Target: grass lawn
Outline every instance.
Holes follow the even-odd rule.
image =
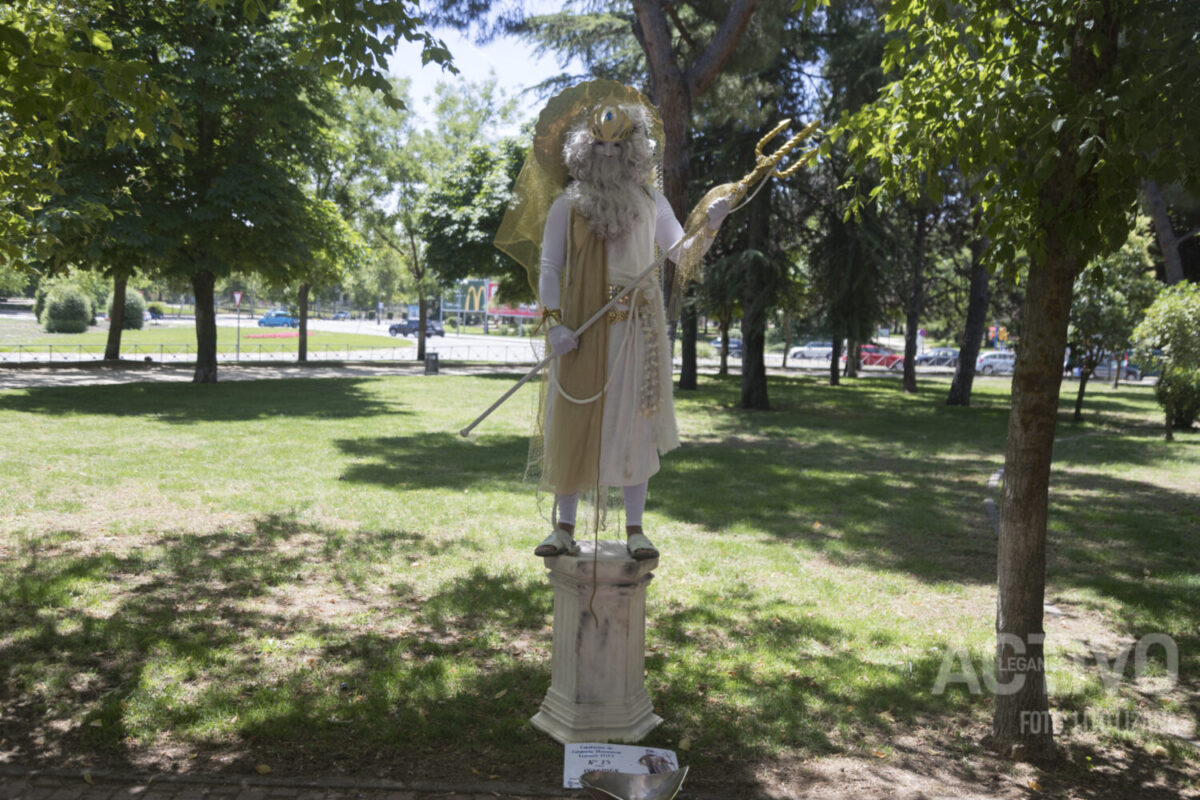
[[[107,329],[94,329],[78,334],[50,334],[32,320],[0,320],[0,352],[13,352],[18,344],[72,348],[83,345],[85,352],[103,352],[107,339]],[[122,333],[122,350],[123,354],[156,353],[159,346],[163,346],[166,353],[180,352],[188,345],[194,354],[196,342],[195,326],[188,324],[147,323],[142,330],[127,330]],[[240,335],[240,348],[243,353],[253,353],[260,349],[266,353],[296,353],[298,346],[298,330],[286,327],[258,328],[254,319],[243,319]],[[382,337],[377,335],[335,332],[310,329],[308,333],[309,353],[316,357],[327,344],[330,348],[348,347],[361,349],[389,347],[406,348],[415,346],[415,342],[399,337]],[[238,329],[221,325],[217,330],[219,353],[233,353],[239,345]]]
[[[530,488],[521,482],[531,400],[525,389],[466,441],[455,433],[510,384],[508,375],[123,385],[0,392],[0,763],[245,772],[264,762],[279,775],[346,773],[367,777],[558,785],[562,748],[528,725],[549,683],[551,590],[532,548],[545,534]],[[795,791],[833,763],[829,797],[861,797],[846,774],[938,776],[936,784],[1024,797],[1032,780],[1063,797],[1180,797],[1200,793],[1195,721],[1200,712],[1200,432],[1162,442],[1158,409],[1148,386],[1090,389],[1082,425],[1068,422],[1074,387],[1067,383],[1051,490],[1047,643],[1053,707],[1071,730],[1061,737],[1075,767],[1039,774],[990,759],[977,744],[990,719],[991,700],[959,684],[940,694],[933,689],[948,654],[958,650],[981,676],[993,647],[996,543],[983,509],[988,477],[1002,465],[1009,383],[981,378],[972,409],[943,406],[946,383],[926,380],[919,395],[905,397],[891,379],[859,379],[835,390],[815,376],[772,378],[773,412],[739,412],[737,378],[709,378],[677,400],[683,444],[652,482],[646,525],[664,555],[648,592],[647,685],[664,723],[645,743],[677,749],[694,771],[688,785],[730,797]],[[1131,664],[1107,686],[1093,650],[1109,660],[1151,632],[1166,634],[1178,645],[1180,682],[1163,692],[1164,650],[1154,647],[1140,683]]]

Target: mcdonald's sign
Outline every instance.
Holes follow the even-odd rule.
[[[480,313],[486,311],[490,297],[489,284],[486,280],[471,280],[466,283],[464,296],[463,311]]]

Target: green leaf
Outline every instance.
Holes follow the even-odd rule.
[[[99,49],[107,51],[112,50],[113,44],[109,36],[101,31],[91,31],[90,36],[91,44]]]
[[[1051,128],[1054,133],[1059,133],[1067,120],[1063,117],[1059,117],[1051,123]]]
[[[21,31],[15,28],[5,24],[0,26],[0,47],[22,55],[28,54],[31,48],[28,37]]]
[[[1080,177],[1088,172],[1092,167],[1093,155],[1100,141],[1097,136],[1091,136],[1080,145],[1077,151],[1077,160],[1075,166],[1075,171],[1076,177]]]

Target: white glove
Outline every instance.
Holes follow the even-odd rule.
[[[563,325],[557,325],[549,329],[547,336],[552,350],[555,356],[561,356],[575,349],[578,345],[578,341],[574,334],[570,329]]]
[[[721,197],[716,200],[706,208],[707,225],[711,230],[716,230],[721,224],[730,211],[730,205],[727,198]]]

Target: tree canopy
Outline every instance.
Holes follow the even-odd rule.
[[[1068,333],[1072,359],[1078,365],[1080,380],[1075,409],[1075,421],[1082,419],[1082,403],[1088,379],[1103,360],[1119,358],[1130,345],[1134,330],[1162,286],[1153,278],[1153,264],[1149,251],[1150,240],[1147,221],[1141,224],[1118,251],[1095,259],[1076,279]]]
[[[11,0],[0,7],[0,262],[22,262],[30,246],[44,257],[56,244],[29,227],[28,213],[61,191],[57,170],[68,145],[94,126],[103,126],[105,146],[171,146],[181,151],[189,145],[177,128],[183,121],[175,105],[180,98],[157,79],[152,68],[164,66],[159,53],[145,47],[137,52],[114,44],[128,29],[121,26],[127,18],[150,15],[153,11],[107,0]],[[251,27],[284,15],[308,26],[309,41],[286,56],[297,65],[309,65],[323,77],[380,92],[389,104],[399,107],[403,102],[391,94],[384,67],[387,57],[401,40],[422,42],[422,62],[438,64],[455,72],[448,49],[423,26],[413,2],[353,2],[349,0],[198,0],[155,4],[164,24],[206,13],[209,19],[237,19]],[[111,212],[102,204],[85,209],[92,217],[103,218]],[[153,29],[138,29],[154,37]]]
[[[494,276],[499,278],[499,297],[506,302],[528,302],[534,299],[532,288],[522,267],[494,247],[493,240],[511,196],[511,188],[524,161],[525,149],[517,138],[509,137],[495,143],[479,143],[471,146],[458,158],[447,164],[433,179],[421,202],[418,221],[427,245],[426,258],[433,265],[443,285],[474,276]]]

